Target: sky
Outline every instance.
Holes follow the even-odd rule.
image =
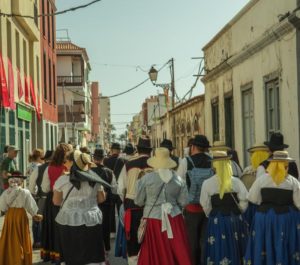
[[[103,0],[87,8],[61,15],[56,17],[57,29],[57,37],[66,37],[67,33],[72,42],[78,46],[86,48],[92,69],[90,76],[90,81],[98,81],[103,96],[110,96],[131,88],[145,80],[148,76],[148,72],[153,64],[158,69],[170,59],[174,57],[175,83],[176,92],[181,99],[195,82],[194,74],[197,74],[200,61],[191,57],[203,57],[202,49],[230,20],[235,15],[247,4],[249,0],[156,0],[149,1],[143,0]],[[149,81],[136,89],[119,97],[111,98],[111,119],[117,134],[124,133],[134,114],[139,112],[145,98],[162,93],[162,89],[155,86]],[[57,11],[91,2],[91,0],[56,0]],[[169,67],[165,67],[158,74],[157,83],[169,83],[171,79]],[[193,96],[204,93],[204,87],[200,79],[193,91]]]

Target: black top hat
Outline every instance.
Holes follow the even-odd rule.
[[[125,153],[128,155],[132,155],[135,151],[135,150],[132,144],[131,143],[127,143],[123,151]]]
[[[53,154],[53,150],[47,150],[44,156],[43,158],[42,156],[42,160],[47,160],[51,159]]]
[[[120,144],[118,143],[112,143],[111,148],[112,149],[116,149],[120,150],[121,148]]]
[[[168,139],[164,139],[160,144],[160,147],[164,147],[170,150],[170,151],[176,148],[174,146],[173,148],[172,141]]]
[[[151,149],[152,149],[151,147],[151,143],[149,138],[139,138],[137,146],[138,148]]]
[[[18,178],[25,179],[28,177],[26,176],[19,171],[14,171],[11,173],[12,174],[8,176],[8,179],[13,178]]]
[[[289,147],[289,145],[285,144],[284,143],[284,138],[282,134],[280,133],[273,133],[270,138],[270,141],[265,141],[264,144],[269,147],[270,150],[273,151],[282,150]]]
[[[208,140],[206,136],[202,135],[195,135],[195,136],[192,141],[192,145],[199,146],[197,147],[207,148],[211,147]]]
[[[100,148],[96,149],[95,150],[93,156],[94,158],[99,159],[103,159],[105,154],[104,151],[104,149]]]

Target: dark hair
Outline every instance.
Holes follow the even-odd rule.
[[[52,160],[50,164],[56,166],[60,166],[64,163],[67,152],[71,151],[69,145],[64,143],[62,143],[57,146],[53,156]]]
[[[139,154],[149,154],[147,155],[151,154],[152,150],[152,149],[149,148],[137,147],[137,150]]]
[[[6,153],[8,153],[8,149],[9,145],[5,145],[4,148],[3,152]]]
[[[194,145],[194,146],[198,151],[203,153],[207,151],[208,148],[206,148]]]
[[[237,165],[241,168],[239,161],[238,155],[236,151],[237,150],[230,149],[232,150],[228,150],[228,155],[231,155],[231,160],[232,160],[237,163]]]
[[[74,161],[74,151],[68,151],[65,156],[64,162],[69,161]]]
[[[38,159],[43,157],[44,155],[44,151],[41,149],[34,149],[32,153],[29,156],[29,162],[34,162],[38,160]]]
[[[86,147],[81,147],[80,150],[82,153],[90,154],[91,153],[89,149],[87,148],[89,147],[84,146]]]

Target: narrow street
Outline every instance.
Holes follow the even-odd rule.
[[[114,239],[112,239],[111,243],[111,247],[112,249],[110,253],[109,262],[110,260],[110,265],[126,265],[127,263],[124,259],[120,258],[118,258],[114,257]],[[49,265],[52,263],[45,263],[41,262],[40,256],[40,252],[39,250],[35,250],[34,252],[33,250],[33,264],[36,265]],[[0,233],[1,235],[4,219],[4,217],[0,217]],[[31,225],[31,220],[29,217],[30,223]],[[31,229],[31,226],[30,227]]]

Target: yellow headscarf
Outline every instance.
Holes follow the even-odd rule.
[[[261,163],[267,159],[268,159],[270,154],[269,153],[268,151],[264,150],[258,150],[251,153],[251,164],[254,170],[256,170],[260,164]]]
[[[286,176],[287,176],[287,171],[286,167],[288,166],[288,162],[286,161],[279,162],[277,161],[271,161],[268,167],[267,166],[267,171],[272,178],[274,182],[278,185],[284,181]]]
[[[231,160],[216,160],[218,161],[213,161],[213,167],[214,167],[216,171],[216,175],[218,176],[220,183],[220,192],[219,190],[220,198],[222,199],[224,195],[225,192],[231,192],[232,188],[232,184],[231,177],[233,173],[232,170],[231,164]]]

